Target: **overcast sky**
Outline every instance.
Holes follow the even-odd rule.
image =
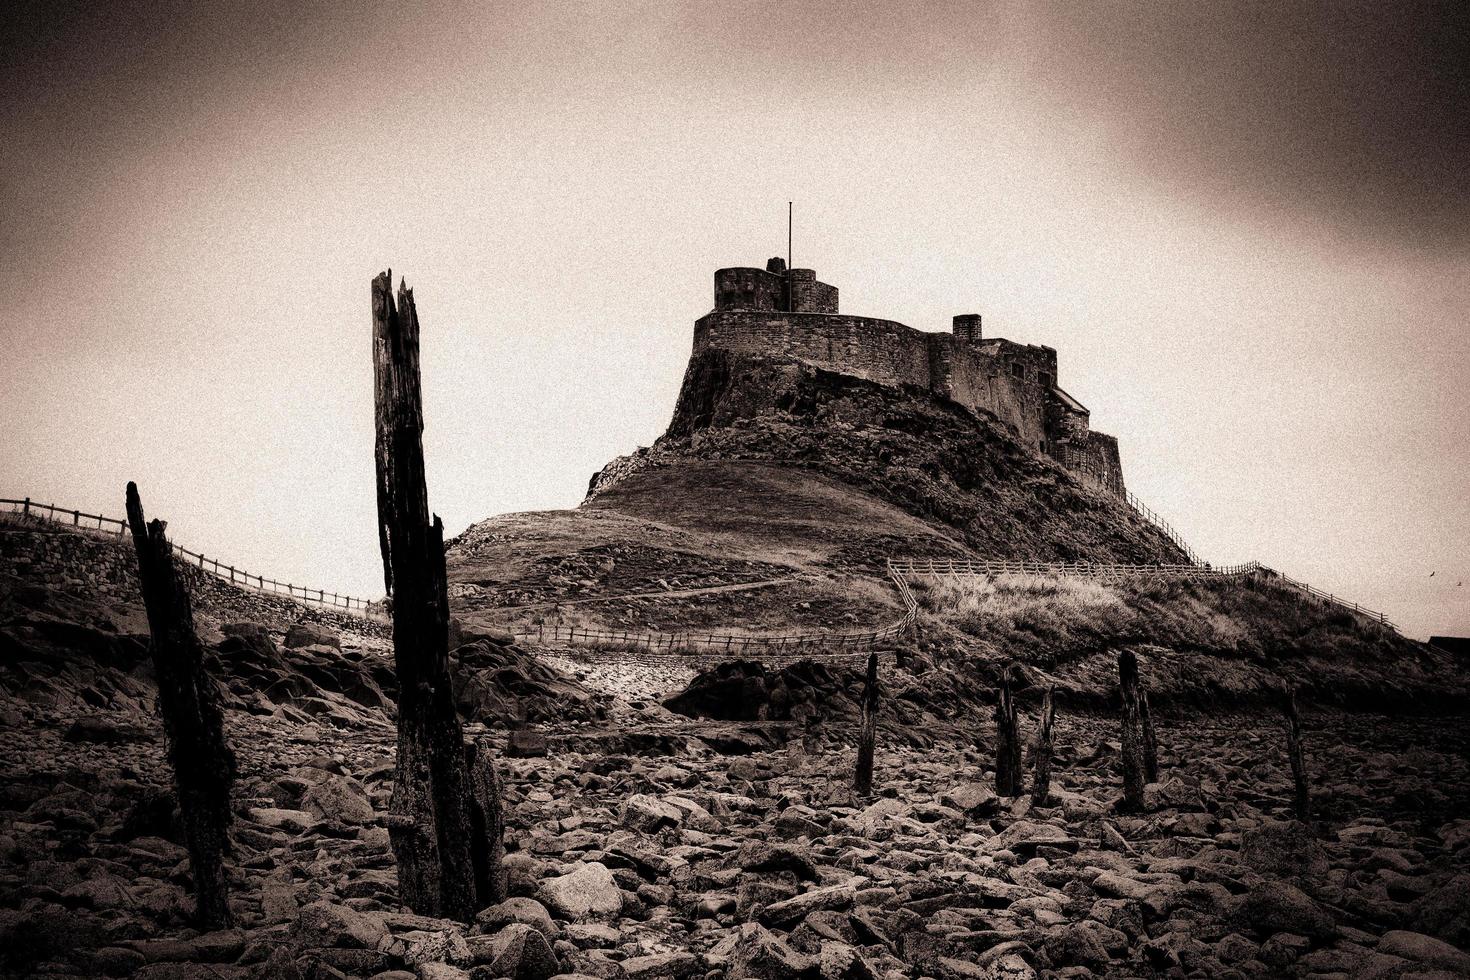
[[[1176,4],[821,5],[783,2],[431,5],[248,3],[24,4],[7,14],[0,80],[0,492],[120,515],[129,478],[179,542],[265,574],[372,597],[382,592],[373,485],[369,281],[389,265],[414,288],[423,328],[430,500],[451,533],[494,513],[575,506],[599,466],[656,438],[667,423],[690,346],[692,322],[710,308],[715,267],[760,264],[785,249],[785,201],[796,200],[795,261],[840,288],[843,311],[945,330],[953,313],[982,312],[987,334],[1058,348],[1061,381],[1121,443],[1128,484],[1215,562],[1255,559],[1386,612],[1415,635],[1470,632],[1470,478],[1466,465],[1470,363],[1470,99],[1465,5]]]

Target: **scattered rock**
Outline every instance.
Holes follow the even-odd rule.
[[[580,863],[569,873],[541,882],[537,896],[542,905],[555,916],[573,921],[616,915],[621,910],[623,903],[622,894],[611,872],[604,864],[597,862]]]

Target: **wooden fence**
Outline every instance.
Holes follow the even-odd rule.
[[[533,640],[542,644],[563,644],[646,651],[652,653],[699,655],[762,656],[798,654],[819,659],[824,655],[842,655],[868,651],[895,640],[912,627],[918,613],[918,605],[909,585],[901,575],[889,570],[905,609],[903,616],[893,623],[867,631],[847,632],[813,632],[778,635],[752,635],[690,631],[684,632],[624,631],[537,624],[518,627],[512,631],[518,639]]]
[[[1255,562],[1240,565],[1215,568],[1206,564],[1130,564],[1083,562],[1060,563],[1017,560],[918,559],[893,559],[888,562],[889,569],[901,576],[927,576],[931,577],[1024,575],[1110,579],[1137,578],[1196,578],[1247,575],[1258,573],[1262,567]]]
[[[387,621],[386,609],[383,603],[283,582],[244,570],[171,543],[175,555],[187,563],[241,588],[288,597],[299,602],[377,621]],[[24,518],[64,524],[84,532],[120,539],[126,536],[128,524],[124,520],[38,503],[29,498],[19,499],[0,498],[0,506]]]
[[[867,631],[834,633],[812,632],[770,636],[704,632],[616,631],[536,624],[515,628],[515,637],[544,644],[563,644],[668,653],[743,655],[867,651],[896,640],[913,626],[919,607],[906,578],[1020,575],[1093,578],[1105,580],[1252,576],[1268,578],[1320,604],[1338,607],[1398,633],[1399,629],[1386,615],[1293,579],[1256,562],[1217,568],[1201,561],[1168,524],[1129,494],[1128,504],[1172,539],[1190,559],[1192,564],[1131,564],[1080,562],[1062,563],[1016,560],[935,559],[888,559],[886,569],[904,604],[905,614],[896,622]],[[387,621],[386,604],[286,583],[243,570],[173,544],[175,554],[192,565],[243,588],[284,596],[305,603],[379,621]],[[21,499],[0,499],[0,505],[25,518],[65,524],[82,531],[121,539],[127,531],[126,521]]]
[[[1142,518],[1162,533],[1183,552],[1193,565],[1204,565],[1205,563],[1168,521],[1165,520],[1130,492],[1126,492],[1124,498],[1129,507]]]

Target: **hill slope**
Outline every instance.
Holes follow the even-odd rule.
[[[450,597],[457,615],[486,627],[538,623],[600,629],[768,634],[853,630],[894,621],[903,611],[883,565],[890,556],[942,556],[1142,564],[1182,562],[1179,548],[1115,496],[1086,485],[1053,461],[1019,444],[1000,422],[919,390],[888,387],[801,364],[708,350],[692,358],[668,433],[653,446],[614,461],[592,478],[587,500],[574,511],[508,515],[477,524],[449,544]],[[930,590],[918,630],[900,645],[909,679],[940,714],[972,710],[958,694],[987,684],[998,664],[1017,658],[1084,701],[1109,695],[1117,652],[1131,647],[1151,666],[1159,699],[1248,701],[1285,679],[1323,700],[1349,703],[1384,694],[1428,705],[1467,691],[1464,674],[1449,658],[1271,584],[1219,582],[1108,586],[1103,601],[1079,603],[1068,585],[1010,582],[1004,603]]]

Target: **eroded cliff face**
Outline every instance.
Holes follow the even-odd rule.
[[[632,474],[693,459],[765,461],[814,470],[895,505],[924,520],[958,531],[965,545],[987,558],[1175,563],[1185,560],[1176,546],[1114,496],[1085,486],[1063,467],[1022,444],[998,421],[916,386],[894,387],[824,370],[805,363],[707,349],[691,358],[668,431],[654,446],[612,462],[592,479],[588,502],[602,499]]]

